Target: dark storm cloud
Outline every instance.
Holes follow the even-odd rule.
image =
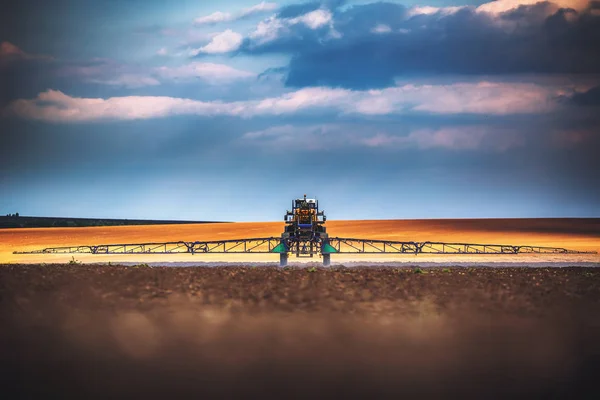
[[[320,7],[320,2],[308,2],[310,3],[295,4],[289,5],[281,8],[277,15],[280,18],[291,18],[296,17],[315,10]]]
[[[346,3],[346,0],[326,0],[319,2],[310,2],[298,4],[293,4],[282,7],[277,14],[277,18],[294,18],[312,11],[322,8],[334,9]]]
[[[479,12],[471,7],[452,12],[440,11],[436,13],[413,15],[403,6],[389,3],[375,3],[333,11],[333,26],[339,35],[336,39],[329,24],[313,29],[304,24],[295,24],[280,32],[276,39],[262,42],[254,38],[246,40],[240,51],[251,53],[286,52],[292,55],[286,84],[290,86],[326,85],[360,89],[390,86],[398,76],[444,74],[582,73],[600,73],[600,16],[597,11],[599,2],[592,4],[585,10],[559,9],[550,3],[539,3],[533,6],[522,6],[506,13],[494,14]],[[386,30],[377,32],[375,28],[383,25]]]
[[[31,95],[35,93],[37,89],[42,88],[47,84],[46,76],[48,72],[56,69],[56,63],[54,59],[46,55],[36,54],[32,54],[24,51],[14,44],[5,41],[0,43],[0,109],[10,101],[22,95]]]
[[[576,105],[581,106],[596,106],[600,105],[600,85],[592,88],[587,91],[575,94],[570,98],[571,102]]]

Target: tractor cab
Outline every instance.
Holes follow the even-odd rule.
[[[285,213],[284,220],[286,224],[284,235],[291,239],[307,239],[318,238],[321,234],[325,233],[325,228],[323,225],[326,219],[324,212],[318,210],[318,201],[315,199],[308,199],[305,194],[303,198],[297,199],[292,201],[292,210]]]
[[[316,199],[308,199],[305,194],[304,197],[292,201],[292,210],[287,210],[284,219],[286,224],[281,239],[282,241],[281,246],[287,250],[280,253],[280,265],[287,265],[288,252],[293,253],[298,257],[311,257],[319,251],[323,243],[328,243],[328,236],[324,225],[326,218],[323,211],[319,211],[318,202]],[[329,265],[330,254],[323,253],[324,261],[324,265]]]

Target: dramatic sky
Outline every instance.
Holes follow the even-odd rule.
[[[18,212],[22,215],[246,221],[281,220],[292,199],[305,194],[318,198],[330,219],[439,218],[600,216],[600,1],[472,0],[416,0],[383,2],[328,0],[317,2],[237,0],[228,2],[200,0],[20,0],[0,12],[0,214]]]

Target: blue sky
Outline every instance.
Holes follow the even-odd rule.
[[[305,194],[319,198],[330,219],[553,217],[600,217],[600,1],[562,0],[541,3],[534,0],[391,2],[349,1],[284,2],[234,1],[229,2],[134,0],[124,1],[24,0],[0,13],[0,213],[58,216],[248,221],[280,221],[291,199]]]

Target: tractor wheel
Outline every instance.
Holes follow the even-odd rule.
[[[287,266],[288,260],[288,254],[286,253],[280,253],[280,267],[283,267]]]

